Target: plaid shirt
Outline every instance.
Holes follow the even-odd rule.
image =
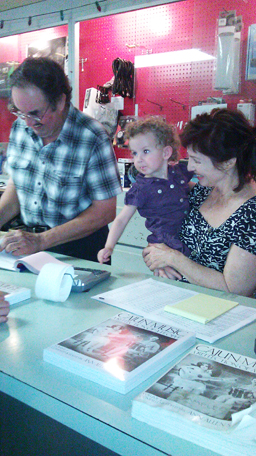
[[[90,206],[93,200],[101,200],[108,199],[121,193],[120,180],[115,157],[111,143],[105,130],[98,122],[82,113],[71,105],[67,117],[60,134],[56,141],[44,146],[43,142],[23,120],[17,118],[12,127],[9,142],[7,157],[7,170],[14,182],[19,200],[21,215],[24,223],[29,226],[41,225],[53,227],[73,219]]]

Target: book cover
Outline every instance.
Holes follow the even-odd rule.
[[[167,325],[130,313],[122,312],[97,325],[83,331],[45,349],[43,353],[44,360],[78,375],[124,394],[128,392],[187,350],[195,344],[195,335],[171,325]]]
[[[11,305],[30,298],[31,296],[31,290],[27,288],[18,286],[3,282],[0,282],[0,295],[5,296],[5,298],[9,303]]]
[[[173,424],[180,420],[181,425],[186,427],[186,421],[188,435],[193,422],[204,427],[218,431],[228,431],[256,410],[256,359],[251,358],[204,344],[197,344],[188,354],[156,382],[144,392],[135,398],[132,407],[132,416],[140,420],[173,433]],[[256,421],[254,418],[254,429]]]

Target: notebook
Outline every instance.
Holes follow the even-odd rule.
[[[236,302],[212,296],[205,294],[199,293],[195,295],[179,302],[173,305],[169,305],[165,306],[164,310],[171,313],[205,324],[226,312],[236,306],[239,302]]]

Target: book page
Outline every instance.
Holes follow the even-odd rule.
[[[238,305],[224,314],[218,317],[206,324],[198,323],[187,318],[165,312],[164,307],[168,304],[178,302],[191,296],[197,295],[196,292],[160,282],[153,279],[148,279],[101,294],[92,297],[95,299],[122,309],[160,321],[166,324],[168,323],[173,324],[190,332],[194,332],[197,337],[210,343],[212,343],[246,325],[250,323],[256,319],[256,309],[249,307]]]
[[[166,284],[152,279],[146,279],[146,280],[122,287],[93,297],[93,298],[120,308],[142,315],[154,313],[154,316],[160,309],[160,311],[164,309],[165,305],[173,304],[197,294],[196,292]]]
[[[3,250],[0,254],[0,268],[5,269],[11,270],[19,272],[24,270],[28,270],[38,275],[40,271],[45,264],[49,263],[64,264],[64,263],[48,253],[43,251],[33,254],[26,256],[15,256],[10,253],[7,253]]]
[[[11,270],[15,271],[16,270],[14,264],[17,259],[21,259],[24,257],[20,256],[15,256],[10,253],[6,253],[5,250],[1,252],[0,253],[0,268],[3,269]]]
[[[19,260],[15,261],[14,265],[16,270],[21,270],[21,271],[26,268],[27,269],[32,272],[38,275],[44,265],[51,263],[60,264],[64,265],[65,263],[57,259],[48,253],[43,251],[33,254],[29,255]]]

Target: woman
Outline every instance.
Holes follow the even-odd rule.
[[[9,304],[4,298],[5,297],[0,295],[0,323],[8,321],[7,320],[7,316],[9,312],[10,309]]]
[[[188,158],[188,170],[193,171],[199,180],[190,193],[191,210],[181,229],[180,238],[188,247],[191,251],[190,257],[186,257],[180,252],[170,248],[163,244],[149,245],[143,252],[144,261],[152,271],[162,267],[161,275],[166,277],[173,278],[206,287],[247,296],[252,296],[256,286],[256,143],[254,130],[245,118],[242,113],[226,109],[214,110],[209,114],[200,115],[186,125],[181,136],[182,145],[187,148]]]

